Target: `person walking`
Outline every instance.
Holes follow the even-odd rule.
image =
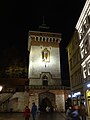
[[[28,106],[26,106],[24,112],[24,114],[25,120],[29,120],[30,114],[30,110]]]
[[[72,108],[73,107],[69,106],[66,111],[66,120],[71,120],[71,116]]]
[[[72,120],[81,120],[80,117],[78,107],[76,104],[74,107],[74,109],[71,114]]]
[[[84,105],[82,105],[80,109],[80,115],[82,119],[82,120],[86,120],[86,118],[87,114],[86,109]]]
[[[32,105],[31,112],[33,120],[35,120],[37,111],[37,105],[36,107],[35,102],[33,102]]]

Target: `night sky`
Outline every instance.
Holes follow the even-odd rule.
[[[68,74],[67,56],[66,47],[67,46],[69,42],[73,32],[76,24],[84,5],[86,0],[44,0],[22,0],[24,1],[18,0],[4,0],[0,2],[0,13],[1,11],[0,18],[1,18],[0,23],[1,34],[0,39],[1,40],[0,47],[0,53],[2,58],[4,53],[5,55],[5,51],[10,50],[8,49],[13,48],[17,49],[20,54],[23,58],[25,58],[27,51],[28,33],[29,30],[37,30],[39,25],[41,25],[43,21],[43,17],[44,15],[44,20],[45,22],[50,28],[53,32],[57,32],[62,34],[62,40],[60,44],[61,50],[61,61],[62,67],[61,65],[62,73],[62,79],[69,79]]]

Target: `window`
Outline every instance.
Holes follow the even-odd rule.
[[[88,75],[90,75],[90,61],[89,59],[88,66]]]
[[[43,86],[48,86],[48,78],[45,74],[42,78],[43,82]]]
[[[84,56],[84,49],[82,49],[81,52],[81,57],[83,60]]]
[[[52,42],[52,38],[50,38],[50,42]]]
[[[45,37],[43,37],[43,41],[45,41]]]
[[[86,67],[86,63],[83,67],[83,77],[86,78],[86,71],[87,73]]]
[[[40,37],[40,42],[42,39],[42,37]]]
[[[84,44],[85,46],[84,45],[85,53],[86,55],[88,52],[88,40],[86,40]]]
[[[36,41],[38,41],[38,37],[36,37]]]
[[[48,37],[46,39],[48,42]]]
[[[42,52],[42,60],[46,62],[49,62],[50,60],[50,53],[47,49],[46,47]]]
[[[72,62],[72,58],[70,61],[70,68],[71,70],[73,66]]]

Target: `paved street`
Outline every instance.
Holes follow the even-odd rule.
[[[62,114],[58,113],[45,113],[39,114],[38,112],[36,120],[65,120],[65,118]],[[24,120],[23,114],[21,113],[0,113],[0,120]],[[32,120],[32,117],[29,119]]]
[[[65,113],[45,113],[39,114],[38,112],[36,119],[37,120],[66,120],[65,117],[66,119]],[[23,116],[23,113],[0,113],[0,120],[25,120]],[[90,118],[87,117],[87,120],[90,120]],[[30,120],[32,120],[32,117],[30,117]]]

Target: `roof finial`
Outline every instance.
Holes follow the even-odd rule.
[[[39,29],[48,30],[49,28],[50,27],[46,26],[44,16],[43,17],[43,21],[41,22],[43,22],[41,26],[39,26]]]
[[[43,24],[45,24],[44,15],[43,17]]]

